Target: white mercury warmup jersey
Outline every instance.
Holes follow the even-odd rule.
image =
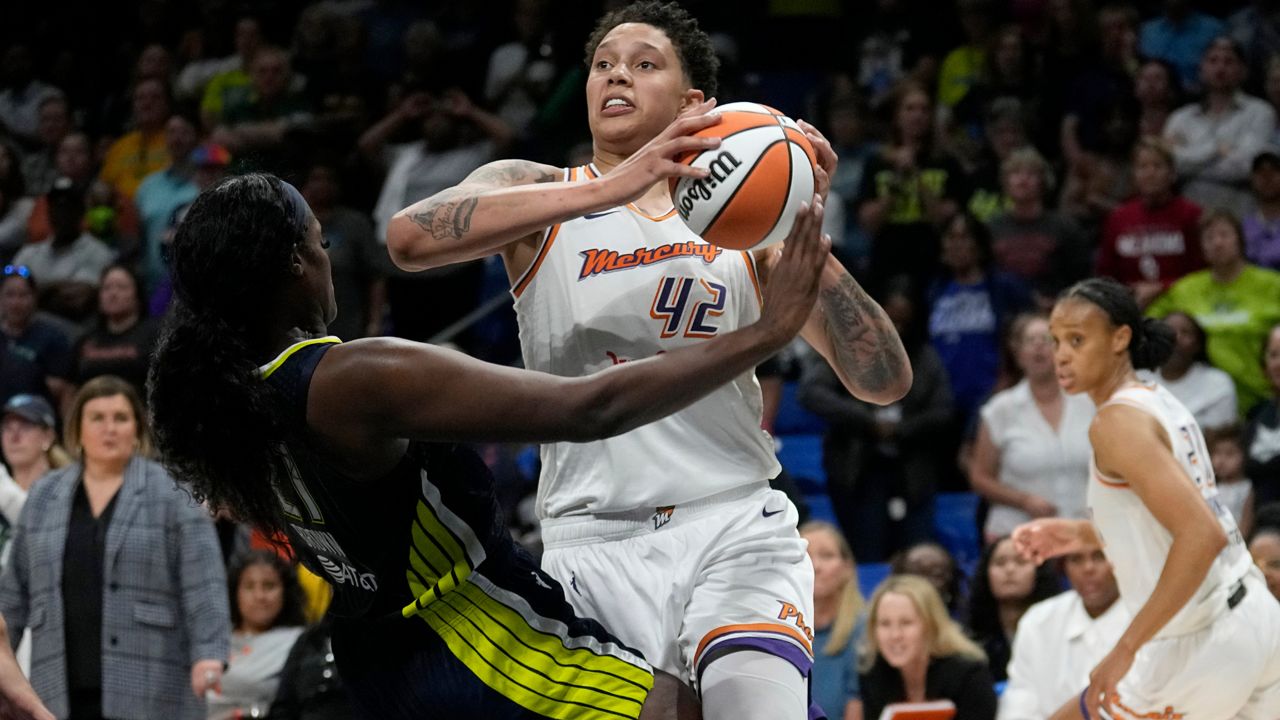
[[[582,376],[622,363],[697,343],[755,322],[760,317],[761,291],[751,255],[710,245],[690,231],[673,210],[662,217],[649,217],[632,204],[579,217],[546,230],[534,263],[512,288],[525,367],[562,376]],[[614,438],[595,442],[544,444],[541,449],[542,468],[537,499],[538,516],[545,518],[624,511],[685,503],[775,476],[780,470],[769,435],[761,429],[762,397],[753,372],[746,372],[682,411]],[[566,169],[566,180],[592,180],[600,176],[593,166]]]
[[[1230,511],[1219,502],[1215,479],[1203,436],[1191,413],[1164,387],[1156,384],[1136,383],[1117,390],[1099,409],[1112,404],[1127,405],[1155,417],[1169,438],[1174,456],[1219,521],[1229,541],[1215,560],[1206,577],[1188,602],[1154,637],[1161,638],[1184,635],[1206,627],[1228,610],[1228,597],[1236,583],[1248,572],[1253,563]],[[1123,480],[1103,475],[1097,468],[1096,458],[1091,458],[1091,481],[1088,486],[1087,503],[1093,523],[1104,544],[1104,551],[1113,566],[1122,601],[1133,615],[1137,614],[1153,592],[1166,561],[1173,537]],[[1168,477],[1167,482],[1185,482],[1182,477]]]

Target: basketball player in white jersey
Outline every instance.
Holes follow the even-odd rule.
[[[1259,570],[1252,564],[1231,514],[1218,500],[1215,480],[1203,436],[1191,413],[1161,385],[1139,382],[1133,370],[1158,367],[1171,352],[1174,332],[1158,321],[1143,318],[1131,292],[1113,280],[1089,279],[1070,288],[1056,304],[1050,321],[1059,383],[1069,393],[1088,393],[1099,409],[1089,431],[1093,454],[1087,499],[1091,520],[1041,519],[1019,526],[1013,536],[1018,549],[1035,561],[1101,546],[1113,566],[1120,593],[1133,619],[1113,650],[1092,671],[1088,688],[1054,715],[1054,719],[1091,718],[1218,720],[1274,720],[1280,716],[1280,606],[1269,594]]]
[[[670,176],[705,177],[705,172],[673,161],[683,153],[717,147],[719,140],[690,137],[719,120],[711,112],[717,62],[708,37],[676,3],[641,2],[605,16],[588,43],[587,115],[593,138],[593,164],[568,170],[522,161],[502,161],[480,168],[462,184],[402,210],[391,222],[387,241],[394,260],[405,269],[421,269],[500,253],[512,284],[526,367],[574,376],[699,342],[754,320],[776,248],[752,255],[707,245],[676,217],[667,187]],[[681,412],[607,442],[544,445],[538,498],[547,570],[563,581],[569,601],[582,613],[596,618],[654,664],[695,685],[707,720],[800,720],[809,716],[807,678],[811,664],[812,568],[796,528],[797,510],[767,484],[780,470],[770,440],[761,428],[762,395],[749,372]],[[832,366],[853,395],[886,404],[903,396],[912,382],[907,356],[890,320],[834,258],[828,258],[817,307],[801,334]],[[829,144],[811,125],[801,123],[819,158],[815,185],[824,199],[837,159]]]

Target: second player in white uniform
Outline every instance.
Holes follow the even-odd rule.
[[[1090,433],[1094,448],[1086,501],[1092,521],[1038,520],[1019,527],[1014,534],[1017,545],[1038,561],[1082,545],[1100,544],[1113,567],[1122,600],[1134,619],[1114,651],[1098,665],[1079,701],[1060,711],[1054,718],[1096,717],[1201,720],[1273,720],[1280,716],[1280,605],[1271,597],[1259,570],[1254,566],[1230,512],[1221,505],[1203,436],[1192,414],[1162,386],[1138,382],[1132,366],[1153,361],[1153,346],[1172,341],[1171,330],[1142,321],[1136,303],[1123,287],[1111,281],[1093,280],[1076,285],[1057,303],[1051,322],[1060,381],[1069,392],[1090,392],[1100,410]],[[1129,345],[1140,348],[1131,363]]]

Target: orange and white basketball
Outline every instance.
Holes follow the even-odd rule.
[[[722,121],[695,134],[699,136],[717,136],[723,139],[719,148],[680,157],[679,162],[710,170],[706,179],[672,178],[670,182],[673,203],[679,215],[690,229],[709,243],[731,250],[749,250],[781,242],[790,231],[801,204],[811,201],[814,193],[816,157],[811,144],[794,121],[773,108],[756,103],[736,102],[718,108]]]

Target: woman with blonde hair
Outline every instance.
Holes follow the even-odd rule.
[[[800,536],[808,542],[808,553],[814,567],[814,613],[812,625],[813,632],[814,662],[810,682],[813,701],[823,708],[833,720],[862,720],[863,716],[856,664],[856,649],[865,633],[865,599],[859,590],[855,560],[851,548],[838,527],[828,522],[810,520],[799,528]]]
[[[925,579],[911,575],[891,575],[877,588],[871,599],[866,639],[860,652],[861,686],[864,716],[877,719],[887,704],[949,700],[956,706],[955,720],[994,720],[997,703],[985,654],[975,643],[966,637],[960,625],[950,618],[936,589]]]

